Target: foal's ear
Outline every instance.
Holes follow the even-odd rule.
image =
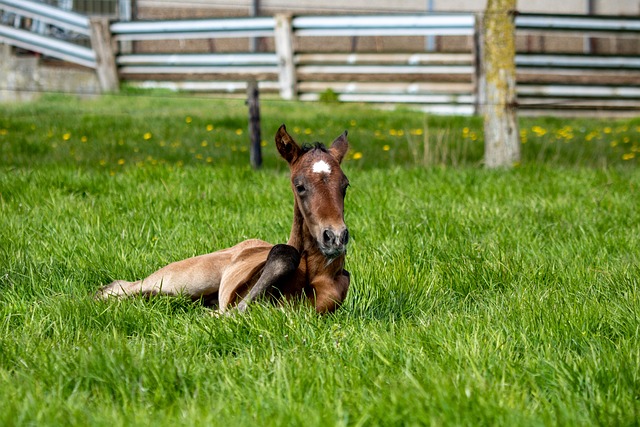
[[[347,139],[347,132],[345,129],[345,132],[333,141],[329,151],[336,159],[340,163],[347,152],[349,147]]]
[[[275,140],[277,148],[281,156],[291,165],[298,157],[300,153],[301,149],[300,147],[287,132],[284,124],[282,124],[278,130],[275,136]]]

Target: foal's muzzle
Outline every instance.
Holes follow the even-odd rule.
[[[346,226],[336,229],[331,227],[323,229],[322,238],[320,242],[320,248],[324,256],[331,258],[337,257],[346,253],[347,246],[349,239],[349,232]]]

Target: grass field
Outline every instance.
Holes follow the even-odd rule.
[[[265,166],[258,173],[248,168],[246,108],[241,101],[130,93],[89,101],[51,95],[33,104],[0,105],[0,425],[519,425],[638,425],[640,418],[640,169],[640,119],[622,121],[522,119],[523,161],[511,170],[483,170],[481,122],[477,118],[433,117],[409,111],[384,112],[360,106],[288,103],[265,99],[262,106]],[[246,315],[214,318],[208,308],[177,298],[96,302],[91,295],[99,286],[117,278],[138,279],[168,262],[226,247],[253,236],[277,243],[287,240],[293,203],[285,162],[277,157],[272,136],[282,121],[300,141],[329,141],[348,128],[352,149],[343,165],[351,183],[346,205],[346,219],[353,237],[347,262],[353,280],[347,302],[336,314],[322,317],[303,307],[252,306]]]

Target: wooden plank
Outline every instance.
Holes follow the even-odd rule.
[[[188,75],[205,74],[254,75],[277,74],[279,70],[274,66],[236,66],[232,65],[226,66],[222,65],[218,66],[179,66],[163,65],[159,66],[147,65],[134,65],[130,66],[124,66],[120,68],[120,74],[136,74],[140,75],[149,74],[183,74]]]
[[[155,73],[129,74],[121,70],[120,75],[123,80],[151,81],[155,80],[160,81],[180,81],[184,80],[196,82],[207,81],[246,81],[253,78],[259,81],[278,80],[278,72],[268,73],[257,73],[253,74],[246,72],[225,72],[193,73]]]
[[[384,53],[380,54],[376,53],[301,53],[295,55],[295,64],[300,65],[390,65],[424,65],[428,64],[435,65],[470,65],[473,61],[473,55],[465,53],[459,54],[439,53],[427,54],[417,53],[413,54],[409,53]]]
[[[594,99],[586,99],[543,97],[538,98],[532,97],[530,98],[519,98],[518,103],[519,107],[529,109],[535,108],[558,109],[601,109],[605,108],[610,109],[634,109],[640,111],[640,100]]]
[[[274,31],[276,51],[279,65],[279,79],[281,86],[280,94],[283,99],[288,100],[295,99],[297,94],[296,84],[297,80],[296,73],[296,68],[294,62],[293,34],[292,29],[292,17],[289,15],[279,14],[275,16],[275,29]]]
[[[247,85],[247,81],[233,81],[229,80],[223,81],[213,81],[209,80],[203,81],[187,81],[183,80],[175,81],[153,81],[149,80],[137,81],[132,80],[130,83],[133,87],[148,89],[166,89],[174,91],[205,92],[228,93],[246,93]],[[278,93],[280,88],[278,81],[259,81],[258,86],[260,91],[270,93]]]
[[[367,82],[328,82],[307,81],[298,83],[298,88],[300,92],[322,92],[331,89],[337,93],[369,93],[392,94],[448,93],[449,94],[469,94],[473,93],[473,85],[469,83],[453,83],[421,82],[413,83],[391,82],[379,82],[375,83]]]
[[[339,95],[339,100],[345,102],[387,103],[400,103],[423,104],[453,104],[457,105],[461,104],[468,105],[472,105],[475,99],[473,95],[452,95],[442,94],[426,95],[398,94],[374,94],[352,93],[344,93]],[[318,100],[320,95],[316,93],[301,93],[300,100]]]
[[[620,86],[603,86],[581,85],[518,85],[517,92],[519,97],[543,97],[547,96],[552,97],[583,98],[636,98],[640,99],[640,87]]]
[[[122,66],[145,65],[166,65],[198,66],[211,65],[230,66],[267,65],[278,66],[277,56],[272,53],[243,53],[217,54],[207,53],[205,54],[141,54],[119,55],[117,59],[117,64]]]
[[[611,85],[622,86],[627,85],[636,86],[640,80],[640,72],[629,70],[624,71],[610,70],[593,71],[585,70],[562,70],[521,68],[517,68],[517,82],[531,84],[572,84],[595,85]]]
[[[392,81],[396,82],[419,83],[423,82],[438,83],[443,83],[447,82],[454,83],[472,83],[472,78],[471,74],[445,74],[441,73],[433,74],[428,73],[410,74],[360,74],[356,73],[350,74],[343,73],[331,74],[325,73],[321,74],[305,73],[298,73],[298,82],[308,81],[325,82],[354,82],[358,83],[363,82],[375,83]]]

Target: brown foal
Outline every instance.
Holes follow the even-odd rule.
[[[348,149],[347,132],[335,139],[329,149],[320,144],[299,146],[281,125],[274,138],[280,155],[289,163],[294,200],[293,223],[288,243],[273,245],[257,239],[246,240],[230,248],[172,263],[151,274],[147,278],[133,282],[117,280],[102,288],[97,294],[98,298],[161,294],[176,295],[183,294],[195,299],[218,300],[219,309],[222,313],[234,307],[243,312],[252,300],[262,295],[268,295],[276,300],[297,298],[303,296],[314,305],[317,313],[333,312],[345,300],[351,277],[344,267],[349,233],[344,220],[344,200],[349,182],[339,165]]]

